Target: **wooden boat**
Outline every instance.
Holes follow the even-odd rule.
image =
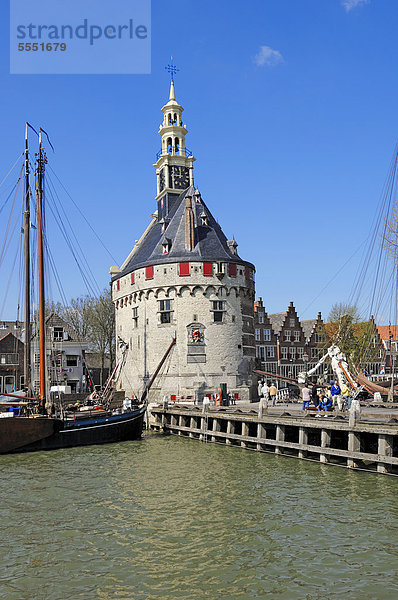
[[[161,367],[175,342],[173,340],[151,379],[147,382],[139,404],[132,406],[128,403],[122,406],[111,409],[109,394],[105,399],[104,407],[92,406],[78,414],[54,405],[46,395],[47,374],[45,360],[46,356],[45,323],[43,217],[43,188],[44,168],[47,161],[42,146],[42,129],[39,129],[39,151],[37,161],[37,185],[36,190],[38,245],[39,328],[40,382],[39,398],[30,397],[18,397],[14,394],[3,394],[12,398],[9,403],[0,402],[0,454],[64,448],[139,439],[142,433],[147,403],[147,394]],[[25,282],[25,329],[26,333],[24,362],[25,370],[25,381],[30,381],[30,275],[29,230],[30,226],[28,137],[26,127],[25,142]],[[122,361],[114,368],[104,392],[108,393],[111,381],[116,379],[116,373],[126,359],[124,351]],[[28,383],[28,391],[32,387]]]
[[[0,419],[0,453],[31,452],[29,451],[48,450],[125,441],[139,439],[142,434],[146,405],[142,405],[136,409],[120,414],[113,414],[110,410],[101,415],[89,415],[79,420],[67,419],[54,419],[46,417],[17,417]]]

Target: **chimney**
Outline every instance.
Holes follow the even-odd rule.
[[[189,195],[185,199],[185,246],[187,250],[193,250],[194,246],[194,217],[192,207],[192,199]]]

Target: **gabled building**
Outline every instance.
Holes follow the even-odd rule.
[[[24,385],[24,345],[13,333],[9,332],[2,336],[0,334],[0,393],[6,392],[9,393],[13,393],[13,391],[22,389]]]
[[[120,386],[129,394],[140,394],[148,378],[152,375],[173,338],[176,342],[164,367],[153,387],[155,397],[166,395],[199,395],[214,392],[224,382],[232,393],[238,393],[242,399],[250,399],[252,386],[252,371],[255,354],[253,319],[254,285],[254,265],[238,256],[236,240],[226,237],[194,182],[193,165],[195,159],[185,145],[186,127],[182,117],[183,109],[175,99],[174,84],[172,80],[168,102],[162,108],[163,120],[160,126],[161,146],[155,165],[157,185],[157,210],[152,216],[152,221],[120,268],[111,267],[112,293],[116,314],[116,335],[130,347],[126,363],[121,375]]]
[[[255,317],[254,321],[257,364],[261,370],[296,379],[299,372],[312,368],[317,362],[324,337],[323,320],[319,312],[317,319],[300,321],[292,301],[286,312],[268,314],[264,309],[262,297],[254,304],[254,311]]]
[[[82,340],[80,340],[77,334],[69,324],[56,314],[52,313],[46,320],[46,361],[48,376],[48,386],[70,386],[72,393],[79,393],[88,391],[85,361],[85,352],[87,348],[87,344]],[[39,361],[38,338],[37,333],[34,333],[32,339],[32,386],[35,393],[39,392]]]
[[[5,336],[6,334],[11,333],[17,338],[24,342],[25,338],[25,334],[24,323],[18,320],[13,321],[0,321],[0,338]]]

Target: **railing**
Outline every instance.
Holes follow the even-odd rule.
[[[189,149],[185,148],[186,149],[181,149],[175,150],[175,148],[171,147],[169,147],[168,151],[163,153],[162,148],[156,155],[156,160],[160,160],[158,159],[163,155],[169,155],[182,156],[191,157],[193,154]]]

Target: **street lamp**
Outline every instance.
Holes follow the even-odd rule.
[[[308,374],[308,366],[309,356],[307,352],[305,352],[302,357],[305,365],[305,381],[306,385],[308,383],[307,378],[308,380],[307,372]]]

